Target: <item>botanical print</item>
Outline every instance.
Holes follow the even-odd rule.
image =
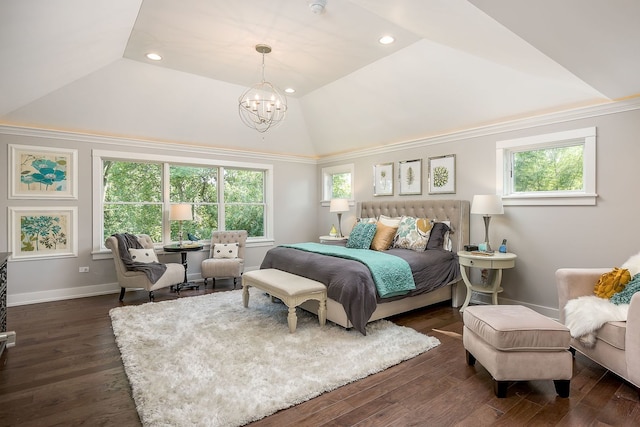
[[[10,207],[9,212],[11,229],[10,236],[10,245],[13,259],[32,258],[45,258],[65,256],[76,256],[77,238],[77,226],[76,222],[77,208],[73,207],[45,208],[34,208]]]
[[[400,195],[422,194],[421,183],[421,177],[422,159],[400,162]]]
[[[76,164],[77,151],[44,147],[10,145],[11,155],[11,165],[12,171],[10,189],[10,198],[27,198],[31,199],[40,198],[77,199]]]
[[[380,164],[374,166],[374,196],[389,195],[393,195],[393,163],[388,163],[386,164]]]
[[[65,231],[68,227],[67,221],[68,217],[56,215],[44,215],[30,216],[20,216],[20,224],[21,252],[34,252],[50,250],[67,249],[67,235]]]
[[[444,156],[429,158],[429,194],[446,193],[455,193],[455,155],[448,155]]]
[[[53,155],[49,156],[42,153],[35,154],[27,153],[21,153],[20,158],[20,183],[19,187],[20,191],[46,191],[57,192],[66,191],[67,185],[67,169],[68,161],[67,156],[61,156]]]

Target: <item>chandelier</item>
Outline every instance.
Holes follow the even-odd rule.
[[[256,51],[262,54],[262,81],[247,89],[238,99],[239,103],[238,112],[243,123],[261,133],[265,132],[271,128],[276,126],[285,118],[287,109],[286,95],[270,82],[265,81],[264,65],[264,56],[272,50],[270,46],[263,44],[259,44],[255,46]]]

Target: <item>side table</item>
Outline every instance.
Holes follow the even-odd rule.
[[[498,294],[504,290],[501,286],[502,274],[502,270],[515,267],[515,262],[517,255],[513,253],[502,253],[496,252],[492,254],[481,254],[465,251],[459,251],[457,254],[459,258],[459,263],[461,267],[461,274],[464,282],[467,288],[467,292],[464,304],[460,307],[460,312],[464,312],[464,310],[469,304],[473,292],[488,294],[492,294],[492,303],[498,306]],[[467,268],[475,268],[495,270],[491,282],[486,285],[478,285],[472,284],[467,273]]]
[[[180,252],[181,256],[181,262],[185,270],[183,283],[181,283],[171,287],[172,291],[174,288],[178,293],[182,289],[199,289],[199,285],[194,282],[189,282],[187,276],[187,271],[188,267],[187,260],[187,253],[190,252],[199,251],[203,249],[203,245],[199,243],[183,243],[181,246],[179,243],[163,246],[163,249],[167,252]]]

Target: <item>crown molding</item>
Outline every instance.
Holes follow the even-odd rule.
[[[468,139],[527,129],[547,125],[573,121],[583,119],[620,113],[640,109],[640,95],[629,99],[591,106],[506,121],[494,124],[448,133],[432,136],[415,140],[399,142],[380,147],[361,150],[322,157],[318,160],[318,164],[342,161],[368,156],[385,154],[410,149],[445,143],[456,142]]]
[[[117,146],[135,147],[167,151],[178,150],[183,153],[190,153],[194,155],[209,155],[250,159],[254,161],[258,159],[272,161],[279,161],[312,164],[317,164],[317,159],[300,156],[281,154],[274,154],[259,152],[238,150],[225,148],[197,146],[171,142],[140,139],[115,136],[107,136],[84,133],[12,125],[0,124],[0,134],[7,134],[20,136],[44,138]]]
[[[0,133],[24,136],[67,140],[117,146],[137,147],[158,150],[175,150],[196,155],[210,155],[240,158],[257,159],[321,165],[337,161],[342,161],[369,156],[382,155],[394,152],[475,138],[548,125],[620,113],[640,109],[640,95],[623,100],[524,118],[511,120],[489,125],[436,135],[414,140],[398,142],[379,147],[365,149],[315,158],[283,154],[274,154],[215,147],[194,146],[180,143],[113,136],[107,136],[76,132],[47,129],[5,124],[0,124]]]

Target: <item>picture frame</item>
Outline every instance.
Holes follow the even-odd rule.
[[[77,163],[79,150],[47,147],[9,144],[9,180],[9,186],[8,199],[43,199],[78,200]]]
[[[394,194],[394,190],[393,186],[394,182],[394,165],[391,161],[391,163],[387,163],[374,165],[374,181],[373,185],[374,189],[373,194],[375,196],[391,196]]]
[[[63,257],[77,257],[78,239],[77,207],[8,207],[9,225],[9,249],[12,253],[12,259],[17,261],[21,260],[44,259]]]
[[[428,160],[429,186],[429,194],[456,194],[456,177],[455,173],[456,163],[456,155],[453,154],[435,157],[430,157]]]
[[[399,195],[422,195],[422,159],[413,160],[403,161],[399,162]]]

